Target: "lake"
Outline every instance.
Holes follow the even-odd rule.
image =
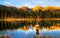
[[[36,31],[30,28],[31,29],[25,30],[20,29],[18,30],[19,29],[11,30],[6,30],[2,32],[3,31],[0,31],[0,35],[2,35],[2,34],[6,36],[10,36],[12,38],[34,38],[35,35],[36,37]],[[39,38],[41,36],[47,36],[45,37],[51,36],[53,38],[59,38],[60,34],[60,30],[56,30],[48,31],[44,29],[43,28],[40,32],[39,30],[39,36],[38,34]]]

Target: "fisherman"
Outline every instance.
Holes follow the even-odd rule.
[[[37,23],[36,28],[36,34],[39,35],[39,25]]]
[[[32,37],[35,38],[39,38],[39,24],[37,22],[36,27],[36,36]]]

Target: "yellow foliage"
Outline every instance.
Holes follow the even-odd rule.
[[[44,10],[42,11],[53,10],[51,11],[56,10],[60,10],[60,7],[52,6],[47,6],[41,10]]]
[[[37,11],[42,9],[42,7],[41,6],[37,6],[31,9],[34,11]]]
[[[26,6],[24,6],[20,9],[25,10],[27,10],[28,7]]]

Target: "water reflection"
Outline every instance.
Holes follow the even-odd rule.
[[[38,22],[39,26],[40,29],[44,27],[44,28],[48,28],[46,27],[50,28],[52,26],[56,26],[60,27],[60,20],[42,20],[39,22],[35,21],[29,22],[31,21],[26,21],[18,22],[20,21],[13,22],[15,23],[9,22],[1,21],[0,24],[0,30],[13,29],[17,29],[23,27],[21,28],[26,27],[28,30],[31,25],[32,25],[33,28]]]
[[[12,38],[38,38],[36,37],[41,38],[47,38],[45,37],[50,38],[58,38],[60,35],[60,30],[46,31],[48,30],[42,29],[39,33],[39,35],[36,35],[36,31],[31,29],[29,29],[26,31],[19,29],[21,30],[14,29],[16,30],[11,30],[10,32],[4,31],[2,31],[4,32],[0,31],[0,34],[1,36],[3,32],[6,37],[7,36],[10,36]]]
[[[40,22],[34,21],[30,22],[26,21],[19,22],[17,21],[13,23],[9,22],[3,22],[5,21],[0,22],[1,29],[0,27],[1,30],[0,33],[0,37],[3,38],[9,38],[9,37],[12,38],[59,38],[60,36],[60,21],[56,20],[41,20]],[[7,35],[8,37],[6,37]]]

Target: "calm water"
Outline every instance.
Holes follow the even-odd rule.
[[[34,38],[32,37],[36,36],[36,31],[32,29],[29,29],[25,31],[20,29],[21,30],[17,30],[7,31],[6,30],[2,32],[3,31],[0,31],[0,35],[4,34],[5,35],[7,36],[8,35],[12,38]],[[54,38],[58,38],[60,35],[60,30],[47,31],[47,30],[42,29],[39,34],[39,36],[52,36]]]
[[[0,37],[1,35],[10,36],[11,38],[33,38],[34,36],[37,36],[36,31],[31,28],[30,28],[28,30],[22,30],[22,29],[20,29],[18,30],[18,29],[14,29],[14,30],[4,30],[4,31],[0,31]],[[47,30],[43,29],[39,31],[39,35],[38,35],[40,37],[40,36],[50,36],[54,38],[57,38],[60,37],[60,30],[47,31]],[[39,23],[42,26],[43,25],[43,26],[46,26],[47,25],[49,26],[49,25],[60,25],[60,21],[49,21],[47,22],[47,21],[42,21]],[[20,24],[20,22],[19,22],[15,24],[15,27],[19,27],[19,25],[21,25],[21,27],[23,27],[21,24],[24,24],[24,25],[27,23],[29,25],[29,23],[28,22],[23,22]],[[14,24],[9,24],[9,23],[8,24],[6,23],[7,26],[6,27],[9,28],[12,25],[13,26]],[[3,22],[3,24],[1,23],[1,26],[3,26],[4,27],[5,23]],[[35,22],[32,22],[32,25],[35,24]],[[9,25],[9,27],[7,27]],[[45,23],[46,22],[46,23]],[[30,27],[30,26],[29,26]],[[2,27],[1,28],[2,28]]]

